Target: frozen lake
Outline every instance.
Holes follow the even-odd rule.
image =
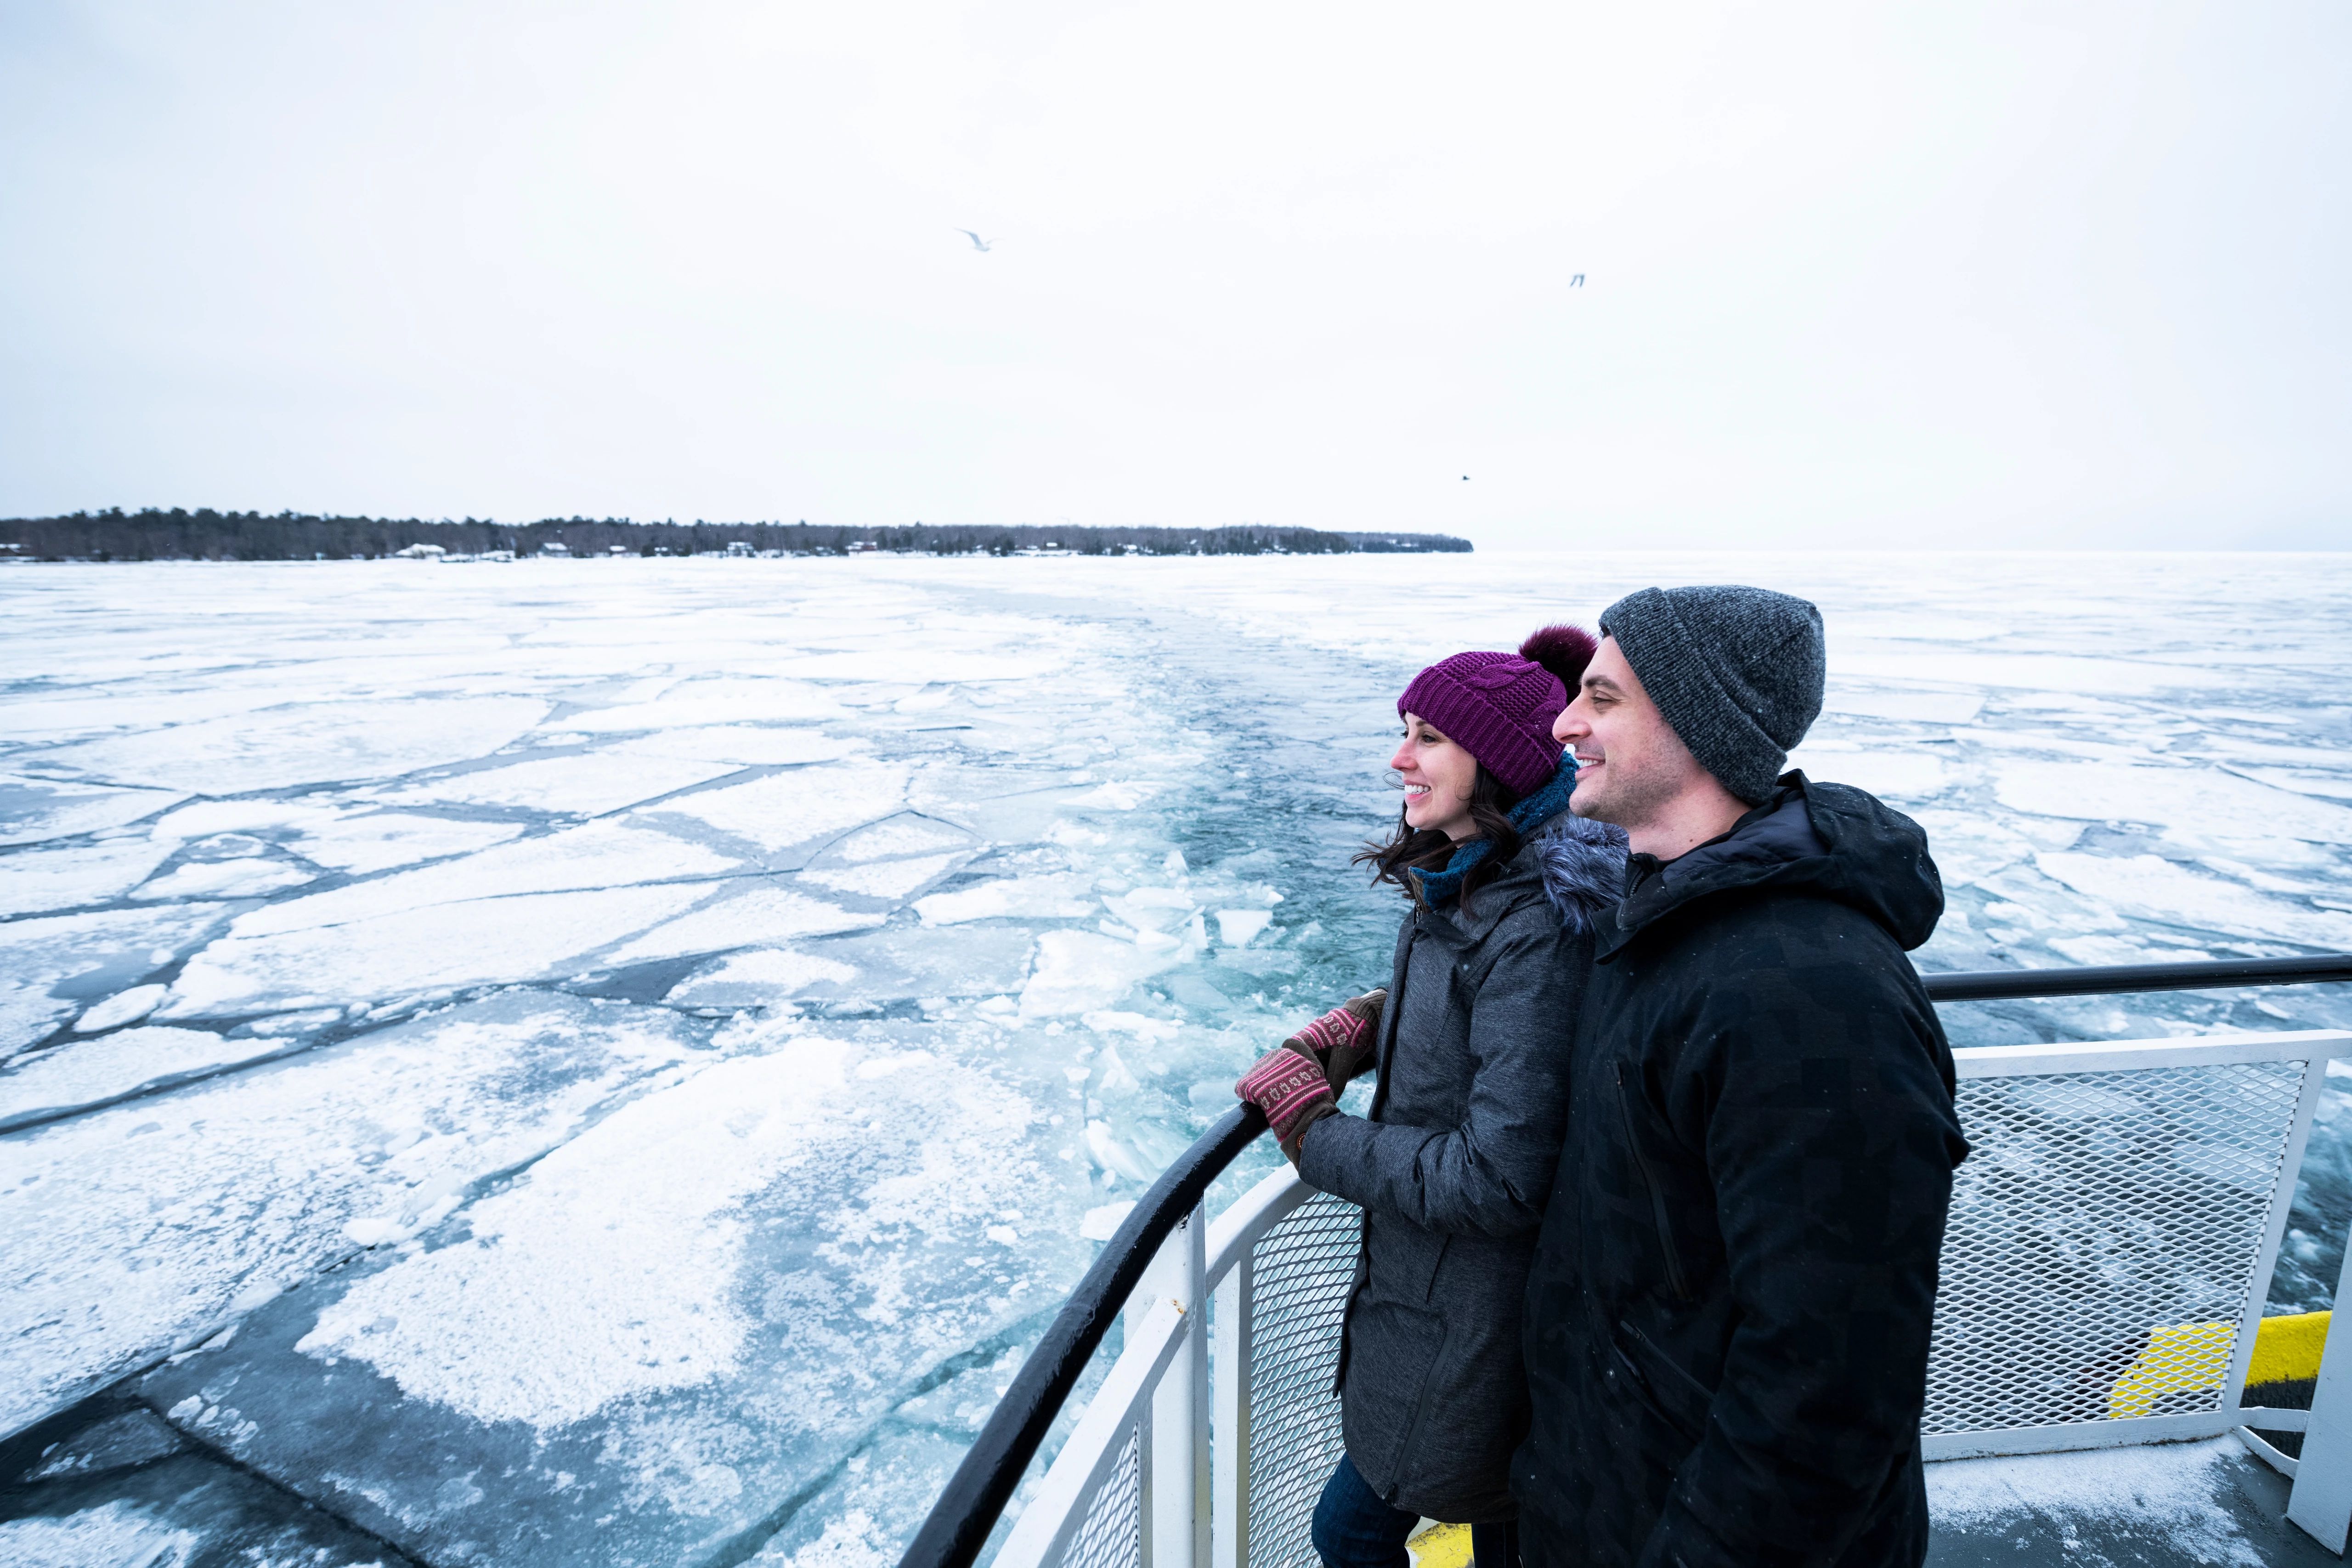
[[[1232,1077],[1298,1020],[1383,978],[1397,910],[1345,861],[1396,809],[1382,779],[1398,689],[1423,663],[1464,647],[1500,647],[1652,582],[1753,581],[1814,597],[1831,633],[1831,700],[1798,763],[1881,794],[1927,826],[1951,902],[1924,967],[2033,966],[2352,950],[2352,556],[1473,556],[1273,559],[646,561],[6,567],[0,576],[0,1434],[100,1399],[118,1453],[179,1453],[47,1516],[0,1523],[0,1558],[173,1562],[234,1542],[272,1560],[369,1563],[381,1549],[289,1507],[277,1483],[428,1563],[875,1564],[890,1562],[1021,1353],[1124,1202],[1230,1100]],[[2323,987],[1949,1007],[1956,1044],[2352,1025],[2352,998]],[[2327,1306],[2352,1206],[2352,1100],[2324,1104],[2273,1308]]]

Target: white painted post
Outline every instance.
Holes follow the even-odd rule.
[[[2224,1380],[2221,1407],[2226,1410],[2239,1407],[2273,1275],[2277,1257],[2297,1188],[2300,1166],[2318,1102],[2326,1088],[2329,1057],[2316,1054],[2307,1064],[2281,1160],[2277,1182],[2264,1222],[2261,1245]]]
[[[1186,1315],[1180,1345],[1158,1383],[1143,1421],[1151,1458],[1146,1468],[1145,1568],[1210,1568],[1211,1500],[1205,1237],[1207,1226],[1204,1211],[1197,1206],[1169,1237],[1152,1261],[1126,1310],[1130,1326],[1163,1300],[1174,1302]]]
[[[2348,1247],[2336,1289],[2335,1303],[2286,1516],[2331,1552],[2344,1553],[2352,1530],[2352,1246]]]
[[[1213,1371],[1213,1568],[1249,1568],[1250,1500],[1249,1480],[1254,1290],[1254,1256],[1245,1250],[1232,1267],[1216,1291]]]

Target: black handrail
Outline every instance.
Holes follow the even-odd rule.
[[[1256,1107],[1237,1103],[1160,1174],[1130,1211],[1064,1305],[1004,1394],[901,1559],[900,1568],[970,1568],[1077,1380],[1163,1242],[1202,1200],[1211,1184],[1268,1124]]]
[[[1161,1245],[1229,1164],[1267,1125],[1257,1109],[1244,1103],[1226,1112],[1155,1180],[1099,1254],[1007,1389],[902,1557],[898,1568],[971,1568],[1077,1380]],[[1922,976],[1931,1000],[1944,1002],[2352,981],[2352,953],[2307,957],[2032,970],[1933,973]]]
[[[2278,959],[2206,961],[2151,964],[2073,967],[2067,969],[1929,973],[1922,975],[1929,998],[1938,1002],[2220,988],[2352,981],[2352,954],[2326,954]]]

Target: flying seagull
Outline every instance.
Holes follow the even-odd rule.
[[[954,231],[963,234],[970,238],[976,250],[986,253],[992,249],[992,242],[983,239],[976,233],[968,229],[958,228]]]

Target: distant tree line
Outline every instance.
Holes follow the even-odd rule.
[[[529,523],[234,512],[177,509],[114,510],[44,518],[0,520],[0,552],[26,559],[108,561],[257,561],[383,558],[417,544],[437,546],[452,554],[534,553],[557,543],[574,555],[722,553],[738,543],[754,551],[843,555],[862,547],[945,555],[1010,555],[1027,549],[1056,548],[1089,555],[1227,555],[1471,552],[1469,541],[1442,534],[1331,531],[1248,525],[1221,528],[971,527],[923,524],[871,529],[800,522],[642,522],[625,519],[549,519]]]

